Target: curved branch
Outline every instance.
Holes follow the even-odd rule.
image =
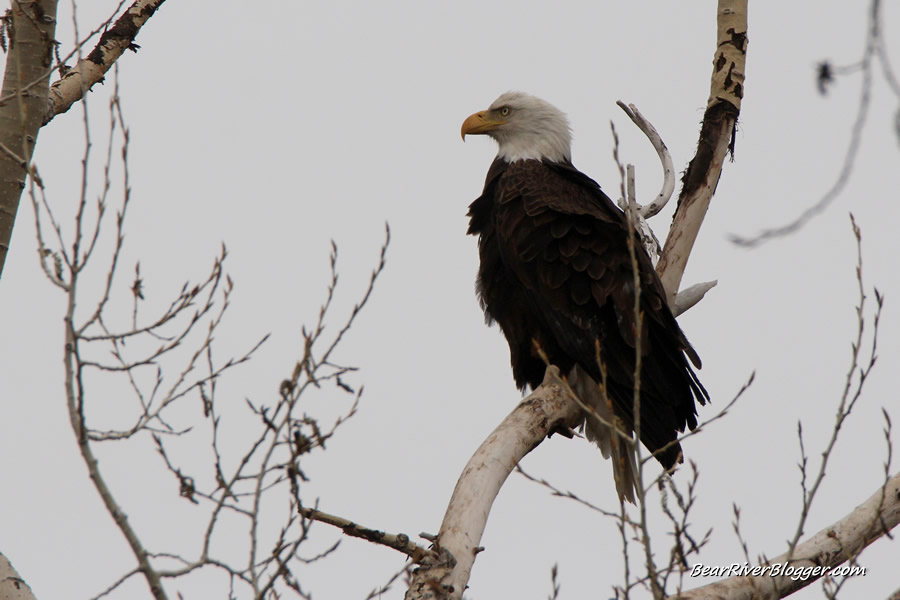
[[[460,599],[468,580],[492,504],[507,477],[519,461],[557,428],[576,426],[583,418],[582,410],[572,398],[567,386],[560,379],[557,367],[549,366],[542,385],[520,403],[488,437],[474,454],[462,472],[452,496],[439,533],[434,544],[439,559],[428,557],[423,561],[423,566],[414,571],[405,599]]]
[[[671,156],[667,147],[656,129],[640,112],[634,104],[626,104],[621,101],[617,101],[617,105],[622,109],[642,132],[646,135],[656,151],[662,164],[664,178],[661,190],[654,200],[638,209],[638,213],[642,219],[648,219],[658,214],[670,199],[674,191],[674,168]]]
[[[165,0],[136,0],[114,25],[103,33],[98,43],[88,56],[82,59],[50,87],[49,105],[44,124],[48,123],[57,115],[68,111],[71,106],[78,101],[97,83],[103,81],[105,74],[128,48],[136,52],[139,47],[133,42],[141,28]]]
[[[809,578],[795,578],[785,575],[771,576],[768,571],[758,576],[736,576],[688,591],[676,597],[682,600],[696,600],[710,598],[725,600],[748,600],[752,598],[783,598],[828,574],[831,569],[857,557],[863,549],[876,540],[887,534],[900,523],[900,472],[889,479],[883,487],[848,515],[833,525],[825,528],[795,548],[792,560],[787,553],[759,566],[760,570],[769,565],[780,565],[783,572],[785,563],[792,568],[809,574]]]

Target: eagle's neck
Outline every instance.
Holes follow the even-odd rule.
[[[563,124],[563,127],[551,129],[544,129],[532,132],[518,132],[514,135],[495,135],[499,146],[498,157],[508,162],[513,162],[521,160],[545,160],[557,163],[571,162],[571,136],[567,124]]]

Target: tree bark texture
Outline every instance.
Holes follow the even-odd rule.
[[[28,584],[20,577],[18,573],[6,557],[0,552],[0,600],[36,600]]]
[[[710,96],[702,124],[696,153],[685,172],[677,209],[657,267],[657,271],[667,292],[670,307],[679,288],[689,256],[719,180],[726,155],[734,152],[734,134],[744,92],[744,75],[748,42],[747,31],[747,16],[748,0],[719,0],[717,10],[717,48],[713,62]]]
[[[53,0],[39,0],[35,1],[13,0],[8,17],[12,26],[9,32],[9,47],[0,100],[0,275],[6,259],[19,202],[39,130],[43,123],[47,105],[55,35],[57,2]]]
[[[50,87],[49,80],[52,68],[57,1],[47,0],[12,0],[10,44],[0,102],[0,277],[7,256],[18,206],[39,129],[59,114],[65,112],[98,82],[102,82],[106,74],[127,48],[136,51],[138,47],[134,41],[141,28],[165,0],[136,0],[102,35],[93,50]]]
[[[116,22],[102,34],[99,42],[87,57],[79,60],[75,67],[69,70],[50,87],[49,106],[46,122],[50,121],[57,115],[65,112],[97,83],[103,81],[105,75],[120,56],[128,49],[137,51],[138,47],[133,43],[141,28],[165,0],[136,0]]]

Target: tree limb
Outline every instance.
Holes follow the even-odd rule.
[[[869,544],[887,534],[900,523],[900,472],[891,477],[884,486],[845,517],[833,525],[825,528],[806,541],[798,545],[794,551],[794,559],[784,554],[760,566],[789,563],[790,567],[803,570],[809,568],[810,576],[806,579],[787,576],[736,576],[691,590],[676,596],[681,600],[715,599],[720,600],[751,600],[783,598],[806,586],[827,574],[831,569],[857,557]],[[829,567],[822,573],[813,571],[814,567]]]
[[[670,307],[678,290],[692,248],[720,177],[726,154],[734,151],[734,134],[744,92],[744,77],[747,46],[747,0],[719,0],[717,11],[717,47],[711,85],[711,91],[701,129],[697,151],[683,177],[683,185],[675,215],[657,267],[657,271],[667,292]]]
[[[136,52],[139,47],[133,43],[139,31],[165,0],[136,0],[114,25],[105,31],[97,44],[87,57],[79,60],[75,67],[69,70],[50,87],[48,111],[44,123],[45,124],[59,114],[67,112],[72,105],[83,98],[84,94],[97,83],[103,81],[105,74],[128,48]]]
[[[556,428],[576,426],[583,418],[582,410],[572,398],[567,386],[560,380],[558,368],[550,366],[547,370],[544,381],[536,390],[522,401],[487,438],[468,462],[458,481],[434,545],[438,558],[426,557],[421,568],[414,570],[406,599],[460,599],[468,580],[492,504],[508,475],[522,459]]]
[[[668,149],[655,127],[643,115],[634,104],[626,104],[621,101],[617,101],[617,105],[624,111],[635,124],[648,138],[658,155],[663,169],[663,183],[660,191],[656,198],[651,202],[638,208],[638,213],[642,219],[648,219],[658,214],[670,199],[674,191],[674,166]]]
[[[364,539],[373,543],[389,547],[408,555],[413,562],[420,563],[431,554],[430,551],[412,542],[406,534],[391,534],[363,526],[345,518],[323,512],[316,509],[299,507],[298,510],[305,518],[325,523],[340,528],[346,536]]]

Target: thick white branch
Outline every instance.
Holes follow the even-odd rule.
[[[675,298],[672,308],[673,315],[676,317],[695,305],[701,300],[710,289],[717,285],[717,280],[706,282],[698,283],[678,292]]]
[[[683,185],[677,209],[657,269],[668,295],[670,307],[679,288],[689,256],[719,180],[726,154],[733,149],[733,137],[744,91],[744,77],[747,46],[747,0],[719,0],[717,11],[717,49],[713,64],[710,95],[702,125],[696,153],[683,177]]]
[[[492,504],[505,480],[518,462],[544,439],[556,427],[574,427],[582,421],[583,413],[564,383],[559,380],[557,368],[550,366],[541,386],[521,402],[486,439],[468,462],[459,479],[448,506],[434,549],[444,556],[448,553],[456,560],[448,565],[449,569],[430,570],[428,562],[414,572],[406,599],[460,599],[468,581]]]
[[[857,557],[864,548],[900,524],[900,472],[888,480],[887,484],[848,515],[833,525],[822,530],[806,541],[798,545],[792,558],[784,554],[773,559],[768,564],[782,564],[787,561],[791,567],[798,569],[825,567],[833,568]],[[677,597],[682,600],[714,599],[719,600],[754,600],[783,598],[820,578],[824,573],[811,571],[809,578],[805,580],[782,576],[736,576],[685,592]]]

